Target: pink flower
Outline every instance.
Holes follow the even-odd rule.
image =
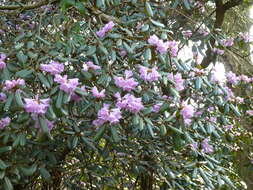
[[[207,138],[205,138],[201,143],[202,149],[204,153],[213,153],[214,150],[212,145],[209,144],[209,141],[211,141]]]
[[[233,38],[229,38],[227,39],[221,40],[221,45],[226,46],[224,47],[229,47],[233,46],[234,42],[233,43],[234,39]]]
[[[234,93],[233,92],[229,87],[225,86],[224,88],[226,92],[226,97],[224,97],[228,100],[232,98],[234,98]]]
[[[172,57],[176,57],[177,55],[178,49],[178,45],[176,41],[168,41],[168,46],[170,53]]]
[[[119,121],[122,117],[121,112],[119,108],[115,108],[110,110],[109,107],[111,106],[108,104],[104,104],[102,108],[99,110],[98,115],[98,119],[94,120],[93,123],[94,125],[99,126],[100,126],[107,122],[107,121],[111,124],[115,124],[119,122]]]
[[[231,71],[230,71],[226,74],[227,80],[228,82],[232,84],[237,84],[239,81],[239,77],[235,76],[237,75]]]
[[[168,44],[166,41],[164,44],[163,40],[160,40],[156,35],[153,35],[148,39],[148,43],[154,46],[156,46],[157,51],[162,54],[166,53],[168,49]]]
[[[52,75],[54,75],[62,73],[64,70],[64,65],[61,63],[54,61],[52,61],[48,64],[42,64],[40,65],[40,69],[43,71],[48,72]]]
[[[190,38],[192,35],[192,31],[190,30],[185,30],[187,31],[182,31],[183,36],[186,38]]]
[[[209,121],[210,119],[210,122],[216,123],[217,119],[216,117],[210,117]]]
[[[169,73],[168,75],[168,79],[175,82],[175,86],[176,90],[180,91],[184,90],[184,79],[182,79],[182,77],[181,73],[177,73],[176,75],[173,75],[173,73]]]
[[[25,81],[22,79],[18,79],[16,80],[6,80],[4,84],[3,90],[8,91],[13,90],[11,89],[18,88],[19,86],[23,86],[25,85]]]
[[[116,86],[120,87],[121,88],[126,91],[130,91],[134,89],[135,89],[135,88],[138,84],[139,83],[135,81],[134,78],[132,78],[133,73],[131,72],[133,71],[127,70],[125,72],[125,78],[121,77],[119,77],[115,76],[114,78]]]
[[[244,102],[244,98],[238,97],[236,97],[235,100],[237,103],[242,104]]]
[[[120,94],[118,93],[116,93],[115,96],[117,99],[117,101],[116,106],[121,109],[125,109],[133,113],[136,113],[143,109],[144,107],[142,103],[142,102],[141,98],[137,98],[135,97],[131,94],[127,94],[123,97],[121,98]]]
[[[98,98],[98,99],[106,97],[105,96],[105,89],[103,89],[100,93],[98,90],[96,86],[95,85],[92,89],[92,93],[94,97]]]
[[[194,115],[194,107],[192,105],[188,104],[185,103],[187,102],[183,102],[182,104],[182,108],[180,113],[183,118],[186,125],[189,125],[190,124],[192,120],[191,119]]]
[[[160,77],[160,75],[157,70],[157,67],[154,67],[151,69],[148,68],[143,66],[139,66],[140,78],[146,81],[151,82],[158,80]]]
[[[3,117],[0,121],[0,129],[3,129],[10,124],[11,120],[9,117],[5,117],[4,119]]]
[[[6,94],[5,94],[1,92],[0,95],[0,102],[4,102],[8,99],[7,98]]]
[[[105,36],[105,34],[111,30],[112,30],[112,29],[115,25],[113,21],[111,21],[105,25],[102,29],[97,32],[96,31],[97,36],[101,38]]]
[[[158,113],[159,112],[161,107],[163,104],[164,103],[158,103],[152,106],[152,111],[156,113]]]
[[[71,96],[71,100],[76,101],[74,102],[79,102],[81,99],[81,97],[75,93],[72,93]],[[86,93],[87,92],[85,87],[84,84],[81,88],[82,91]]]
[[[252,40],[252,36],[249,36],[251,35],[247,32],[245,33],[241,33],[239,34],[240,36],[244,41],[246,43],[250,42]]]
[[[41,114],[45,114],[49,106],[50,99],[49,98],[45,99],[39,100],[38,95],[34,98],[36,99],[31,99],[25,98],[24,101],[25,99],[25,104],[24,109],[25,107],[26,112],[30,113]]]
[[[251,116],[253,116],[253,110],[247,110],[246,113],[247,114]]]
[[[225,126],[224,127],[226,131],[227,131],[232,129],[233,127],[233,125],[227,125]]]
[[[77,78],[71,79],[67,79],[67,75],[64,75],[63,77],[60,75],[55,75],[54,81],[60,84],[60,89],[65,92],[69,94],[75,93],[74,92],[76,88],[79,84],[78,80],[79,82],[79,79]]]
[[[127,55],[127,51],[123,49],[122,49],[119,54],[121,55],[119,56],[125,57]]]
[[[85,72],[89,70],[90,69],[94,70],[98,70],[102,68],[101,67],[97,65],[96,65],[91,61],[87,61],[89,62],[84,63],[83,67],[83,71],[85,71]]]
[[[6,66],[6,64],[4,60],[6,59],[6,55],[2,53],[0,55],[0,70],[4,69]]]
[[[246,82],[244,83],[248,83],[252,81],[251,80],[248,76],[244,75],[240,75],[239,77],[241,81]]]
[[[212,51],[217,54],[219,55],[223,55],[225,51],[217,48],[213,48],[213,50]]]
[[[206,36],[210,33],[208,32],[207,31],[203,29],[199,29],[198,32],[205,37]]]
[[[35,126],[33,127],[37,128],[40,128],[39,120],[38,119],[38,115],[32,115],[32,118],[35,122]],[[48,128],[49,133],[53,128],[54,126],[53,122],[46,119],[46,124]]]
[[[197,150],[199,145],[198,144],[197,142],[192,142],[194,143],[190,144],[191,148],[195,151]]]

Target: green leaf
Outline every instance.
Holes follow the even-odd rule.
[[[77,136],[74,136],[74,137],[72,141],[72,147],[73,149],[76,148],[77,144],[78,144],[78,140],[79,140]]]
[[[42,167],[40,168],[39,169],[40,173],[43,179],[46,179],[44,180],[49,181],[51,178],[51,176],[49,172],[43,167]]]
[[[11,105],[14,98],[14,93],[12,93],[8,95],[8,98],[4,106],[4,110],[7,111],[8,111]]]
[[[31,74],[32,74],[34,70],[32,68],[31,70],[27,69],[24,69],[20,71],[15,74],[18,78],[19,77],[25,78]]]
[[[95,151],[97,151],[97,149],[89,139],[82,136],[81,138],[85,144],[91,148]]]
[[[78,11],[82,14],[85,14],[86,10],[85,5],[84,7],[84,2],[76,2],[75,6]]]
[[[56,106],[57,108],[61,108],[63,101],[63,92],[61,89],[58,94],[58,96],[56,102]]]
[[[201,89],[202,82],[202,78],[198,77],[197,77],[195,81],[195,89],[197,90]]]
[[[49,131],[48,132],[48,127],[46,121],[46,119],[42,116],[38,116],[39,122],[40,125],[42,130],[44,133],[48,133]]]
[[[21,97],[20,90],[16,90],[15,95],[15,99],[18,106],[23,107],[24,107],[23,101]]]
[[[4,179],[4,184],[5,190],[13,190],[13,187],[11,182],[7,176],[5,176]]]
[[[149,49],[148,47],[145,51],[144,55],[144,59],[148,61],[152,59],[152,55],[150,47]]]
[[[184,5],[186,9],[190,10],[191,8],[188,0],[183,0]]]
[[[101,127],[100,127],[98,131],[94,137],[93,140],[95,141],[99,141],[102,137],[106,130],[106,126],[105,125]]]
[[[152,19],[149,20],[153,23],[151,24],[153,24],[158,27],[164,28],[165,26],[165,25],[159,22]]]
[[[96,51],[96,46],[90,46],[87,52],[86,53],[87,56],[93,55]]]
[[[0,169],[2,170],[4,170],[9,166],[5,164],[4,161],[0,159]]]
[[[38,165],[34,164],[28,168],[22,167],[21,166],[21,170],[24,174],[24,175],[28,176],[32,176],[35,172],[37,170],[37,166]]]
[[[49,82],[45,76],[41,73],[39,73],[38,76],[40,80],[42,83],[43,84],[48,88],[52,87],[51,86]]]
[[[110,129],[112,136],[113,141],[117,143],[118,141],[119,143],[120,139],[118,135],[117,130],[115,126],[111,126]]]
[[[123,42],[123,46],[129,54],[133,54],[134,53],[132,48],[125,42]]]
[[[28,58],[28,56],[27,56],[21,51],[16,54],[18,61],[22,63],[23,64],[25,64],[27,62]]]
[[[152,8],[149,2],[147,0],[145,3],[145,7],[148,15],[149,17],[153,17],[154,15]]]

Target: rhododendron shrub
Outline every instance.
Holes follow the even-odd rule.
[[[0,187],[6,189],[79,189],[182,189],[218,189],[238,188],[243,189],[240,178],[235,171],[232,155],[234,143],[231,138],[244,129],[236,125],[243,116],[252,117],[253,113],[252,103],[243,106],[246,100],[237,97],[232,93],[236,85],[252,85],[252,78],[245,76],[239,77],[232,73],[227,73],[227,81],[220,81],[215,74],[216,70],[212,71],[203,69],[196,60],[196,55],[205,50],[198,42],[206,44],[211,36],[210,29],[197,25],[182,25],[181,21],[168,13],[166,7],[177,7],[182,11],[192,9],[197,23],[202,21],[203,17],[197,14],[209,14],[199,8],[200,4],[193,1],[176,5],[172,2],[124,1],[116,0],[106,4],[98,0],[94,6],[92,1],[67,1],[63,0],[34,10],[25,10],[17,14],[18,18],[4,16],[8,21],[0,34],[0,143]],[[212,49],[213,54],[222,55],[226,49],[236,44],[242,37],[247,44],[249,39],[238,32],[238,38],[221,38],[218,34],[214,36],[221,43]],[[185,44],[190,41],[196,46],[188,61],[184,62],[179,54]],[[20,23],[15,25],[17,19]]]

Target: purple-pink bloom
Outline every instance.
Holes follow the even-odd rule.
[[[35,126],[33,127],[37,128],[40,128],[39,120],[38,119],[38,115],[33,114],[32,117],[32,118],[35,122]],[[49,133],[50,132],[54,126],[53,122],[47,119],[45,120],[46,122],[46,124],[48,128]]]
[[[184,121],[185,124],[188,125],[190,124],[192,120],[191,119],[194,115],[194,113],[195,111],[193,106],[189,104],[185,104],[187,103],[185,102],[182,103],[182,108],[180,112],[181,116],[183,117]]]
[[[96,86],[95,85],[92,89],[92,95],[97,98],[104,98],[105,96],[105,89],[103,89],[103,90],[99,92]]]
[[[19,86],[23,86],[25,85],[25,81],[22,79],[18,79],[16,80],[6,80],[4,84],[3,90],[8,91],[12,90],[10,89],[18,88]]]
[[[83,71],[85,71],[85,72],[89,70],[90,69],[94,70],[98,70],[102,68],[101,67],[97,65],[96,65],[91,61],[87,61],[89,62],[84,63],[83,67]]]
[[[242,104],[244,102],[244,98],[239,97],[235,97],[235,101],[240,104]]]
[[[219,55],[223,55],[225,51],[218,48],[213,48],[212,51],[217,54]]]
[[[3,129],[10,124],[11,120],[9,117],[5,117],[4,119],[3,117],[0,121],[0,129]]]
[[[168,41],[167,43],[170,53],[172,57],[176,57],[177,56],[178,48],[178,43],[175,41]]]
[[[192,142],[194,143],[190,144],[191,148],[195,151],[197,150],[199,145],[198,146],[198,142]]]
[[[79,102],[81,99],[81,97],[75,93],[72,93],[71,96],[71,100],[76,101],[74,102]],[[87,92],[85,86],[83,85],[80,89],[84,92],[86,93]]]
[[[100,109],[98,113],[98,117],[97,119],[93,121],[93,124],[97,126],[100,126],[107,122],[107,121],[111,124],[115,124],[119,122],[119,121],[122,117],[121,112],[119,108],[109,109],[110,105],[108,104],[104,104],[102,108]]]
[[[6,55],[2,53],[0,55],[0,70],[4,69],[6,67],[5,58],[6,60]]]
[[[247,77],[249,76],[244,75],[240,75],[239,77],[241,81],[246,82],[244,83],[248,83],[251,82],[251,78]]]
[[[246,113],[247,114],[251,116],[253,116],[253,110],[247,110]]]
[[[42,115],[40,114],[45,114],[49,106],[50,99],[49,98],[45,99],[40,99],[39,100],[38,95],[36,95],[35,99],[31,99],[27,98],[23,99],[25,100],[25,104],[24,109],[25,107],[26,112],[31,113],[38,114]]]
[[[228,100],[234,97],[234,93],[233,92],[229,87],[225,86],[224,88],[226,92],[226,97],[224,97]]]
[[[209,144],[209,140],[210,142],[209,138],[205,138],[201,143],[202,149],[204,153],[213,153],[214,150],[212,145]]]
[[[210,117],[209,121],[210,119],[210,122],[216,123],[217,119],[216,117]]]
[[[67,80],[67,75],[65,75],[62,77],[63,76],[56,74],[58,75],[55,75],[54,81],[60,84],[60,89],[69,94],[72,94],[75,90],[76,88],[79,84],[78,80],[79,82],[79,79],[78,78],[68,79]]]
[[[64,70],[64,65],[65,64],[54,61],[52,61],[48,64],[42,64],[40,65],[40,69],[43,71],[48,72],[52,75],[54,75],[62,73]]]
[[[183,36],[186,38],[190,38],[192,35],[192,31],[190,30],[185,30],[187,31],[182,31]]]
[[[116,76],[114,77],[115,83],[116,86],[122,88],[124,90],[129,92],[130,91],[134,89],[136,89],[134,88],[138,85],[138,81],[137,83],[132,76],[133,75],[132,71],[128,70],[126,70],[125,73],[125,77],[118,77]]]
[[[249,36],[251,35],[247,32],[245,33],[240,33],[240,37],[244,40],[244,42],[248,43],[249,42],[252,40],[252,36]]]
[[[159,112],[161,107],[163,104],[164,103],[158,103],[152,106],[152,111],[156,113],[158,113]]]
[[[237,75],[231,71],[230,71],[226,74],[227,82],[233,84],[237,84],[239,81],[239,77],[235,76]]]
[[[206,36],[210,33],[208,32],[204,29],[199,29],[198,32],[205,37]]]
[[[1,92],[0,95],[0,102],[4,102],[8,99],[7,98],[6,94],[5,94]]]
[[[176,90],[180,91],[184,90],[184,79],[182,77],[181,73],[176,73],[178,74],[173,75],[173,73],[169,73],[168,75],[168,79],[175,82],[175,86]]]
[[[115,96],[117,99],[117,101],[116,106],[121,109],[125,109],[133,113],[136,113],[143,109],[144,107],[142,103],[142,102],[141,98],[137,98],[133,96],[135,95],[129,94],[124,95],[126,96],[121,97],[119,93],[116,93]]]
[[[140,78],[146,81],[150,82],[158,80],[160,77],[160,75],[158,71],[157,72],[157,67],[154,67],[151,69],[148,68],[143,66],[139,66]]]
[[[163,40],[161,40],[155,35],[153,35],[149,37],[148,42],[150,44],[156,47],[157,51],[162,54],[166,53],[168,49],[168,42],[163,42]]]
[[[233,129],[233,125],[228,125],[224,126],[225,130],[227,131]]]
[[[227,39],[221,40],[221,45],[226,46],[224,47],[229,47],[233,46],[234,42],[234,39],[233,38],[229,38]]]
[[[101,30],[100,30],[96,32],[97,36],[101,38],[105,36],[105,34],[111,30],[112,30],[112,29],[115,25],[113,21],[108,22]]]

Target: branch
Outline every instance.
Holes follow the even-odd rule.
[[[37,8],[42,6],[47,5],[54,2],[59,1],[57,0],[44,0],[38,3],[33,4],[21,5],[4,5],[0,6],[0,10],[17,10],[19,9],[24,10],[28,10]]]
[[[233,7],[240,5],[243,1],[244,0],[231,0],[227,2],[223,5],[223,6],[225,10],[227,10]]]

